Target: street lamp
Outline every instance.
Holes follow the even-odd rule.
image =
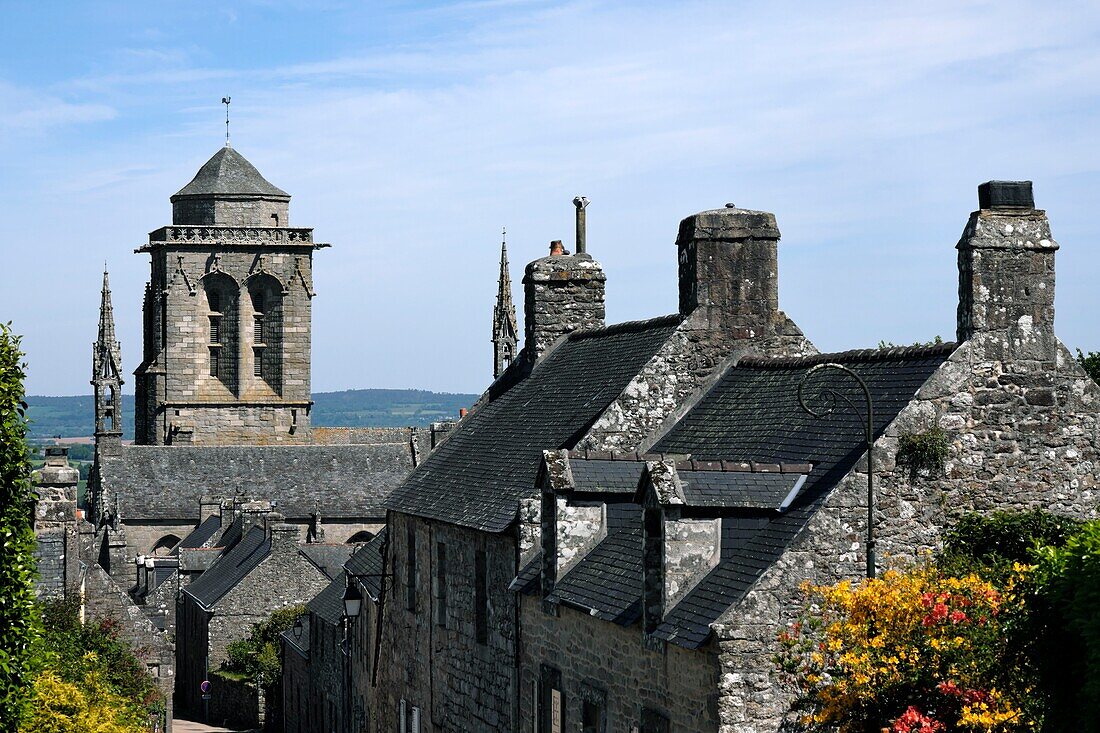
[[[852,369],[837,363],[823,363],[813,367],[803,376],[798,385],[798,400],[803,410],[818,418],[825,417],[834,411],[839,400],[843,400],[861,420],[865,433],[865,443],[867,454],[867,532],[866,577],[872,579],[876,577],[876,569],[874,523],[875,496],[874,491],[874,422],[873,402],[870,391],[865,381]],[[858,383],[864,394],[866,415],[862,415],[848,397],[831,387],[823,387],[816,396],[819,400],[828,397],[829,401],[828,405],[822,409],[815,410],[806,403],[803,392],[805,384],[814,373],[826,370],[838,371],[852,378]]]
[[[345,612],[345,617],[352,622],[359,616],[363,599],[361,592],[359,591],[356,583],[349,578],[343,597],[343,601]]]
[[[294,637],[296,641],[300,641],[303,633],[303,624],[300,616],[296,618],[296,619],[292,629]]]

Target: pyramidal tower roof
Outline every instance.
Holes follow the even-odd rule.
[[[199,170],[192,181],[170,198],[172,202],[183,197],[230,196],[243,196],[284,199],[289,200],[290,195],[267,181],[247,159],[233,148],[227,145],[213,155]]]

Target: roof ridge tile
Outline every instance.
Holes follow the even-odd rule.
[[[957,347],[957,342],[945,342],[940,344],[872,349],[860,349],[838,352],[792,357],[772,357],[756,355],[743,356],[736,363],[736,367],[758,368],[763,369],[772,368],[776,369],[813,366],[830,362],[843,362],[856,363],[937,356],[953,352]]]

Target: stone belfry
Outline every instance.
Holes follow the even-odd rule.
[[[494,379],[498,378],[515,358],[518,345],[518,330],[516,312],[511,293],[511,282],[506,245],[502,234],[500,269],[496,304],[494,309],[492,342],[494,346]]]
[[[105,268],[103,276],[98,332],[96,341],[93,345],[93,371],[91,383],[94,388],[95,412],[95,437],[97,449],[110,453],[121,444],[122,429],[121,390],[122,383],[120,346],[116,335],[108,273]]]
[[[289,194],[269,183],[249,161],[227,144],[202,166],[192,181],[172,197],[173,223],[150,233],[148,243],[137,251],[151,255],[151,275],[145,292],[143,361],[136,372],[136,442],[141,444],[230,445],[310,442],[310,379],[312,260],[314,250],[329,245],[314,243],[312,228],[289,227]]]

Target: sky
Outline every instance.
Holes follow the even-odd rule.
[[[149,257],[133,253],[153,230],[170,223],[170,198],[225,141],[223,95],[232,96],[232,142],[270,181],[292,194],[290,224],[314,227],[316,240],[333,243],[314,257],[313,390],[378,387],[480,392],[492,378],[490,331],[502,228],[506,227],[516,300],[522,312],[521,269],[554,239],[573,240],[574,195],[588,196],[588,249],[606,270],[608,323],[676,312],[675,236],[682,217],[727,203],[775,213],[783,236],[779,248],[781,305],[823,352],[954,336],[957,299],[956,244],[983,180],[1033,180],[1037,206],[1047,210],[1058,243],[1057,333],[1072,348],[1100,351],[1100,221],[1100,4],[1092,2],[574,2],[486,0],[450,3],[360,2],[0,2],[0,248],[0,318],[24,335],[30,394],[88,394],[102,267],[108,263],[126,374],[136,369],[140,352],[140,306]]]

